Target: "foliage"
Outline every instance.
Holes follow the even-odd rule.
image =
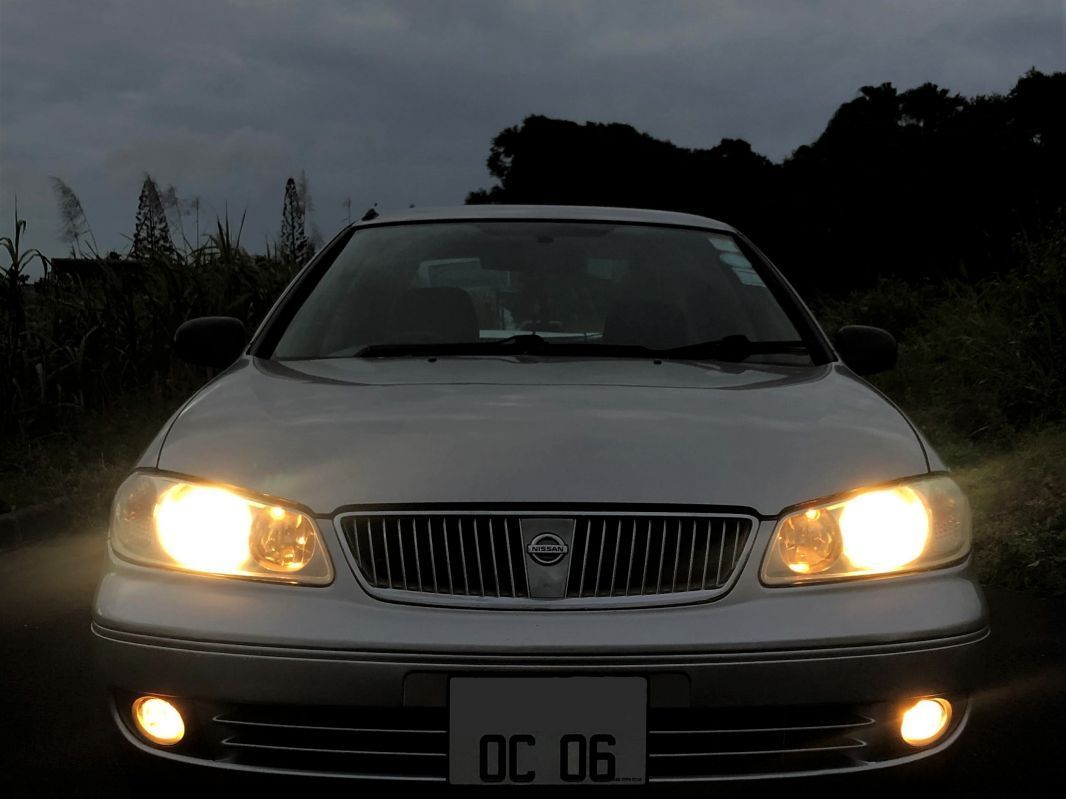
[[[290,263],[301,264],[307,259],[309,251],[309,244],[305,229],[305,209],[298,192],[295,180],[290,176],[286,182],[282,216],[281,230],[278,242],[278,255]]]
[[[15,213],[15,227],[13,237],[0,237],[0,247],[6,256],[7,264],[0,266],[0,297],[5,318],[4,331],[4,349],[0,354],[6,357],[3,362],[10,362],[11,355],[19,348],[26,328],[26,314],[24,296],[25,287],[28,281],[26,269],[35,258],[40,261],[47,273],[48,259],[36,249],[23,250],[21,242],[27,223],[19,218],[16,204]]]
[[[815,300],[816,313],[831,331],[843,324],[860,322],[885,327],[900,338],[901,354],[898,368],[874,381],[902,405],[933,438],[951,442],[954,448],[1007,444],[1021,432],[1066,419],[1066,258],[1066,211],[1035,239],[1018,241],[1012,267],[976,284],[957,281],[911,285],[901,281],[882,281],[876,288],[837,298],[825,295]]]
[[[164,400],[189,392],[207,373],[179,363],[171,356],[171,339],[176,328],[189,317],[215,314],[236,316],[254,328],[295,272],[291,264],[250,254],[240,244],[242,224],[234,228],[221,218],[204,244],[183,254],[161,250],[149,261],[138,263],[114,257],[83,260],[79,273],[50,275],[30,285],[20,281],[18,295],[23,306],[21,333],[3,342],[3,379],[0,383],[0,441],[27,442],[46,436],[76,436],[85,413],[111,407],[133,392],[143,392]],[[9,326],[16,317],[8,304],[3,311]],[[14,249],[26,223],[21,219],[16,227]],[[33,253],[18,256],[22,268]]]
[[[135,230],[130,255],[135,260],[169,259],[177,256],[166,215],[157,185],[151,176],[146,174],[143,182],[138,205]]]
[[[51,181],[57,201],[61,223],[60,240],[69,245],[71,257],[94,257],[98,252],[96,240],[80,200],[72,188],[62,180],[52,176]]]

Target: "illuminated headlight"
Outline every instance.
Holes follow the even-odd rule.
[[[768,585],[784,585],[888,574],[932,568],[957,562],[968,554],[971,544],[971,519],[969,506],[964,494],[948,476],[938,476],[857,492],[839,500],[801,508],[784,516],[778,524],[763,563],[761,580]]]
[[[332,581],[331,565],[312,519],[300,511],[284,505],[244,495],[224,487],[135,472],[119,487],[112,509],[110,536],[113,548],[122,557],[138,563],[209,574],[321,585]]]

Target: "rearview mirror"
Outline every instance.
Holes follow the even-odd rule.
[[[859,375],[869,375],[887,371],[895,366],[898,355],[898,346],[894,337],[886,330],[876,327],[860,325],[850,325],[841,328],[834,338],[834,346],[846,365]]]
[[[183,360],[191,364],[219,368],[228,367],[240,356],[248,340],[246,328],[241,320],[231,317],[218,316],[197,318],[185,322],[177,330],[174,337],[174,348],[177,355]]]

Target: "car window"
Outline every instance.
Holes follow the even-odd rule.
[[[273,353],[280,359],[349,356],[370,345],[491,341],[530,332],[563,345],[568,342],[637,345],[655,349],[673,348],[740,335],[755,342],[799,340],[800,336],[760,274],[759,267],[731,234],[649,225],[503,221],[495,222],[449,222],[371,227],[354,233],[293,316]]]

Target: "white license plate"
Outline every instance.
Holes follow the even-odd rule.
[[[643,677],[584,677],[504,678],[452,678],[449,683],[449,780],[455,784],[576,784],[643,783],[645,779],[647,684]]]

